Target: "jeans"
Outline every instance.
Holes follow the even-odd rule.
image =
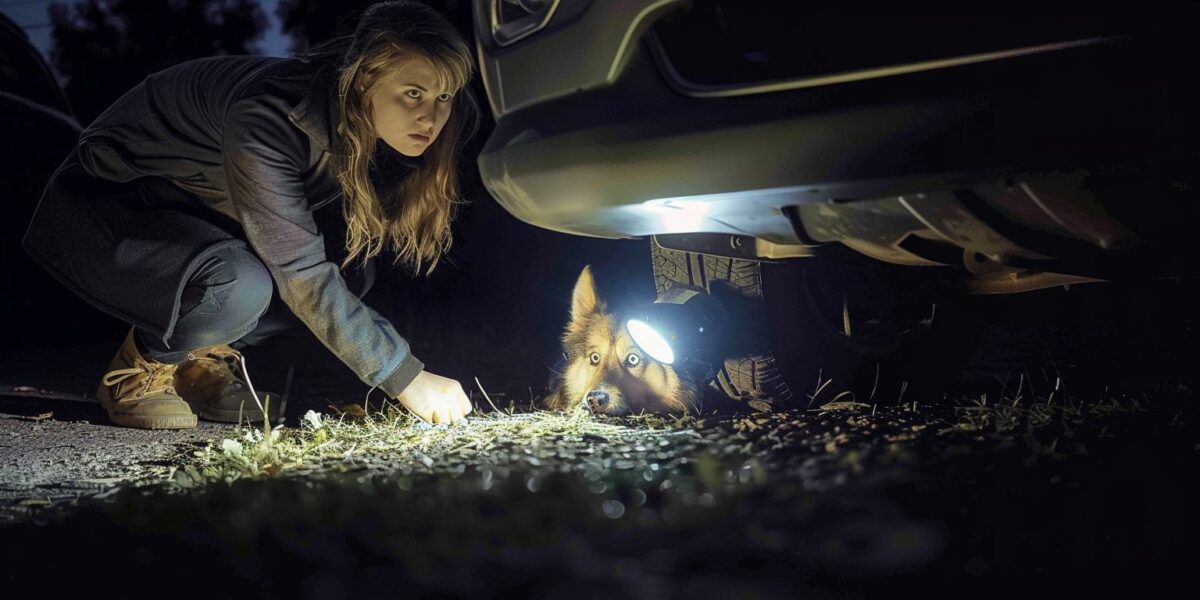
[[[76,152],[71,153],[49,181],[22,244],[33,259],[65,286],[97,308],[133,326],[139,350],[162,362],[181,362],[193,349],[222,344],[244,347],[304,326],[279,299],[266,267],[245,241],[243,232],[238,222],[163,178],[147,177],[119,183],[94,177],[83,169]],[[326,241],[328,259],[341,260],[344,225],[336,204],[313,213]],[[373,260],[360,267],[343,269],[341,273],[350,290],[361,298],[374,283],[376,266]]]
[[[182,362],[193,349],[228,343],[236,349],[259,345],[275,335],[303,329],[304,325],[287,307],[273,290],[273,283],[265,266],[252,252],[242,247],[231,247],[219,251],[205,260],[188,279],[182,294],[179,314],[174,331],[167,344],[143,330],[135,328],[135,336],[140,349],[158,362],[175,363]],[[375,259],[370,259],[364,266],[343,268],[343,276],[351,290],[361,298],[372,288],[376,272]]]

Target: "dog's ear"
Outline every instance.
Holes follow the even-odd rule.
[[[596,295],[593,277],[589,266],[585,266],[582,270],[574,288],[570,315],[572,321],[578,321],[598,310],[598,300]]]

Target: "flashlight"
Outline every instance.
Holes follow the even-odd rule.
[[[655,360],[703,379],[710,379],[715,375],[717,364],[723,360],[719,343],[724,334],[726,314],[721,302],[701,289],[684,286],[673,286],[654,302],[639,309],[625,323],[628,333],[639,348]]]

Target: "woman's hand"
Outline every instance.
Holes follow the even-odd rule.
[[[448,423],[461,419],[471,412],[472,406],[458,381],[430,373],[422,370],[413,381],[402,392],[396,399],[428,423]]]

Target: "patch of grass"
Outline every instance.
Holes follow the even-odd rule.
[[[345,410],[337,416],[308,411],[299,428],[239,427],[233,437],[214,442],[177,462],[167,476],[183,488],[214,481],[232,482],[241,479],[270,476],[312,468],[335,470],[376,466],[383,469],[405,463],[431,470],[441,467],[451,468],[465,461],[486,456],[501,447],[537,446],[544,440],[565,440],[577,442],[612,441],[686,429],[690,419],[659,415],[638,415],[618,419],[594,415],[584,406],[571,411],[499,412],[472,415],[454,424],[429,425],[399,405],[387,404],[381,412],[368,414],[360,410]]]
[[[1142,400],[1130,397],[1119,398],[1108,396],[1094,402],[1077,401],[1068,395],[1056,400],[1057,387],[1045,398],[1036,397],[1028,401],[1019,394],[1013,398],[990,403],[986,394],[977,399],[969,399],[955,407],[956,421],[939,430],[940,434],[963,433],[1001,438],[1010,438],[1020,433],[1031,433],[1036,430],[1054,426],[1070,435],[1080,426],[1110,419],[1120,414],[1139,412],[1146,412]]]
[[[838,396],[812,409],[749,413],[735,418],[656,415],[613,417],[592,414],[583,403],[570,412],[494,410],[453,424],[429,426],[398,405],[388,404],[370,415],[359,406],[343,406],[336,415],[308,412],[299,428],[239,427],[233,435],[177,459],[168,476],[179,487],[273,476],[320,474],[362,470],[458,475],[469,467],[524,471],[578,471],[586,477],[597,473],[647,471],[653,480],[658,466],[685,465],[702,448],[731,459],[754,457],[772,470],[797,473],[808,481],[845,473],[860,474],[872,463],[891,464],[902,458],[910,462],[986,448],[1028,447],[1038,456],[1083,452],[1083,439],[1111,437],[1107,428],[1127,413],[1145,411],[1143,402],[1125,395],[1081,403],[1056,388],[1046,397],[1016,395],[995,401],[987,396],[917,406],[917,402],[880,407]]]

